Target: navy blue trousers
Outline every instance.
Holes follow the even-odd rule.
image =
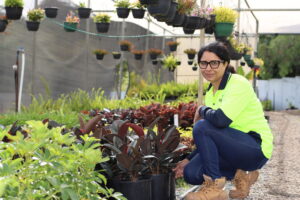
[[[214,126],[206,120],[200,120],[195,125],[193,131],[193,136],[196,147],[196,154],[191,159],[184,169],[184,180],[190,184],[197,185],[203,184],[203,174],[210,176],[214,179],[222,177],[226,177],[229,180],[233,178],[237,169],[241,169],[247,171],[253,171],[261,168],[268,160],[263,154],[261,150],[260,144],[255,138],[248,134],[232,128],[218,128]]]

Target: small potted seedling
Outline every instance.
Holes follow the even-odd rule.
[[[97,49],[92,52],[96,55],[97,60],[103,60],[104,56],[105,55],[109,53],[105,50],[103,49]]]
[[[107,14],[101,13],[97,14],[97,15],[93,17],[93,20],[96,24],[97,31],[101,33],[105,33],[108,32],[110,24],[111,18],[112,17]]]
[[[27,15],[28,19],[26,22],[27,29],[30,31],[36,31],[40,28],[39,27],[41,20],[43,20],[45,16],[45,11],[43,9],[39,8],[37,9],[35,9],[28,11]]]
[[[78,12],[79,18],[85,18],[85,19],[90,17],[91,10],[92,10],[91,8],[87,8],[84,2],[80,2],[79,5]]]

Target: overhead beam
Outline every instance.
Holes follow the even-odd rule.
[[[234,9],[237,11],[251,11],[256,12],[261,11],[263,12],[268,11],[272,12],[285,11],[300,11],[300,8],[290,8],[276,9],[270,8],[272,9],[268,8],[242,8],[240,9]]]

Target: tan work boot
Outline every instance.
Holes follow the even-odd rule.
[[[200,190],[196,192],[192,192],[188,194],[185,198],[185,200],[228,200],[228,193],[224,190],[223,189],[225,185],[226,181],[226,180],[223,176],[223,178],[216,179],[213,181],[210,176],[203,175],[204,179],[204,182]]]
[[[249,194],[251,185],[252,185],[257,181],[259,174],[258,170],[254,171],[248,172],[238,169],[233,180],[234,181],[232,181],[236,188],[235,190],[231,190],[229,193],[229,197],[232,198],[242,199],[247,197]]]

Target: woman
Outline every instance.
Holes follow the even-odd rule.
[[[186,200],[219,200],[228,199],[228,192],[223,190],[226,180],[233,179],[236,189],[229,192],[230,198],[244,198],[249,195],[250,186],[258,179],[258,171],[268,160],[272,154],[273,144],[273,137],[267,122],[264,117],[263,109],[249,81],[239,75],[230,73],[229,67],[230,59],[227,49],[221,42],[216,42],[204,47],[198,52],[198,63],[203,76],[210,84],[205,96],[205,105],[199,106],[195,114],[194,121],[193,138],[197,149],[189,156],[178,164],[174,170],[177,177],[184,176],[185,181],[191,184],[198,185],[203,184],[200,190],[196,192],[190,193],[186,196]]]

